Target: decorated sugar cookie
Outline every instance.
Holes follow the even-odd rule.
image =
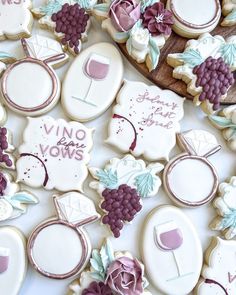
[[[0,278],[1,294],[11,295],[15,295],[19,294],[22,285],[26,274],[27,268],[27,259],[25,251],[26,245],[25,237],[23,235],[17,228],[9,226],[1,226],[0,229]]]
[[[129,54],[139,63],[145,62],[149,70],[150,71],[154,70],[158,64],[160,54],[160,50],[164,45],[171,33],[171,27],[173,24],[172,14],[169,10],[165,9],[164,4],[157,0],[148,0],[150,1],[142,0],[105,0],[93,7],[93,13],[97,19],[102,20],[102,28],[106,30],[117,43],[126,43],[126,47]]]
[[[90,21],[88,12],[92,9],[93,5],[97,3],[97,0],[48,0],[45,4],[32,10],[33,14],[39,19],[39,23],[41,27],[53,31],[58,40],[60,40],[63,46],[73,54],[77,54],[81,51],[82,42],[87,41],[87,35],[90,25]]]
[[[225,40],[223,37],[218,35],[212,36],[207,33],[200,36],[198,40],[191,40],[187,42],[186,47],[183,53],[179,53],[169,54],[167,58],[168,64],[174,67],[173,74],[174,78],[183,80],[187,85],[187,90],[194,98],[195,105],[200,106],[208,115],[219,109],[221,101],[223,102],[227,95],[228,90],[234,83],[233,71],[236,69],[236,36],[231,36]]]
[[[68,295],[89,295],[93,294],[109,295],[152,295],[147,289],[148,283],[144,275],[144,265],[139,260],[135,258],[128,251],[114,252],[111,242],[107,239],[102,246],[101,249],[93,249],[90,261],[90,268],[87,270],[82,272],[79,278],[70,285]]]
[[[203,267],[202,273],[202,277],[196,290],[196,295],[235,295],[236,279],[236,265],[235,261],[236,253],[236,241],[227,241],[223,240],[218,237],[213,237],[210,245],[205,254],[205,263]]]
[[[37,118],[28,118],[28,123],[23,134],[23,143],[18,149],[20,157],[17,162],[17,180],[24,183],[29,186],[34,187],[39,187],[43,186],[46,190],[56,189],[60,191],[67,191],[74,190],[83,191],[83,183],[87,176],[88,172],[86,166],[90,159],[89,153],[92,147],[92,130],[77,122],[67,122],[62,119],[56,120],[48,116]]]
[[[30,36],[33,22],[33,18],[30,11],[32,4],[32,0],[19,0],[15,1],[1,1],[0,6],[0,40],[9,39],[14,39],[12,40],[28,37]]]
[[[111,231],[116,238],[120,237],[120,232],[126,222],[131,222],[135,216],[142,208],[142,199],[156,195],[161,185],[161,181],[157,174],[165,167],[161,164],[157,163],[153,163],[146,166],[145,162],[141,160],[136,160],[132,155],[128,155],[121,159],[114,158],[110,160],[109,164],[106,165],[104,169],[94,168],[89,168],[89,171],[96,180],[90,183],[90,187],[96,190],[100,194],[102,201],[100,207],[105,212],[101,223],[108,225]]]
[[[222,231],[226,239],[231,239],[235,237],[236,235],[236,181],[236,177],[232,177],[229,182],[230,183],[221,183],[219,187],[219,197],[214,200],[214,205],[216,208],[219,215],[212,221],[210,225],[211,229],[215,230]]]
[[[208,157],[220,150],[221,148],[216,139],[211,133],[201,130],[191,130],[186,132],[178,134],[177,137],[179,145],[185,152],[178,155],[169,162],[165,167],[163,177],[163,181],[165,189],[171,199],[180,206],[189,207],[197,207],[209,202],[216,194],[218,186],[218,177],[214,166],[208,161]]]
[[[0,172],[0,221],[6,221],[4,220],[12,219],[18,217],[23,214],[26,213],[27,209],[27,205],[32,204],[37,204],[38,200],[34,195],[29,192],[21,190],[19,185],[13,181],[13,179],[11,175],[5,172]]]
[[[187,217],[181,210],[173,206],[161,206],[153,210],[148,216],[145,222],[142,238],[141,251],[147,274],[153,286],[159,290],[164,294],[178,295],[183,294],[190,294],[197,283],[199,278],[203,260],[201,243],[196,231],[190,220]]]
[[[12,144],[12,134],[10,130],[4,127],[0,127],[0,167],[13,170],[15,169],[15,158],[12,154],[15,149],[15,148]]]
[[[220,24],[223,26],[231,26],[236,24],[236,1],[234,0],[223,0],[222,12],[225,17],[223,20],[224,21]]]
[[[194,38],[204,33],[211,32],[217,25],[220,19],[221,15],[221,6],[219,0],[197,0],[199,1],[191,0],[167,0],[167,7],[173,14],[174,21],[173,30],[178,34],[184,37],[190,38]]]
[[[36,35],[35,37],[28,39],[22,39],[22,44],[26,57],[13,63],[7,68],[2,77],[0,86],[3,103],[13,111],[28,116],[37,116],[47,112],[55,106],[60,97],[60,90],[61,88],[59,79],[52,67],[65,62],[68,57],[63,53],[60,45],[54,40]]]
[[[170,150],[174,147],[176,142],[175,135],[180,129],[179,121],[182,119],[184,112],[183,107],[184,99],[173,92],[166,90],[162,90],[155,86],[149,86],[140,82],[132,82],[126,80],[117,97],[117,104],[113,109],[113,115],[110,121],[108,131],[108,138],[106,142],[116,147],[124,153],[130,152],[137,157],[142,156],[146,159],[152,161],[160,159],[168,159]]]
[[[57,213],[57,217],[49,219],[38,225],[33,231],[29,237],[27,247],[29,260],[32,265],[38,272],[47,277],[57,279],[65,279],[73,276],[81,272],[88,262],[91,252],[91,247],[89,238],[83,227],[85,225],[95,221],[100,217],[96,210],[92,201],[82,194],[75,192],[71,192],[58,196],[54,196],[53,198]]]
[[[213,115],[209,116],[209,118],[212,124],[217,128],[221,130],[222,130],[223,137],[224,137],[228,145],[231,150],[236,151],[236,106],[234,105],[225,108],[216,115]]]
[[[112,103],[121,85],[123,77],[123,63],[119,51],[112,45],[108,43],[98,43],[83,51],[74,61],[67,73],[63,82],[62,95],[62,102],[63,108],[69,117],[77,121],[86,121],[94,119],[105,111]]]

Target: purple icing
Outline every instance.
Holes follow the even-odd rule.
[[[4,272],[8,269],[9,261],[9,256],[0,256],[0,274]]]
[[[174,229],[169,231],[161,233],[160,236],[160,240],[162,244],[163,245],[169,250],[174,250],[178,248],[182,245],[183,241],[182,233],[181,233],[179,229]]]

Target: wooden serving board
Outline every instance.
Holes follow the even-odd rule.
[[[144,76],[152,82],[158,86],[165,89],[170,89],[178,94],[187,98],[193,101],[193,97],[187,93],[187,88],[185,83],[172,77],[173,68],[167,64],[166,60],[168,54],[173,53],[179,53],[184,51],[186,43],[189,39],[187,39],[178,35],[173,31],[171,35],[164,46],[161,51],[159,62],[157,68],[151,72],[149,72],[145,64],[145,63],[140,64],[135,61],[129,54],[126,49],[126,44],[118,44],[121,51],[124,55],[135,68]],[[226,27],[220,26],[221,20],[216,29],[210,33],[213,35],[220,35],[226,38],[236,34],[236,26]],[[227,97],[222,104],[236,104],[236,83],[230,88]]]

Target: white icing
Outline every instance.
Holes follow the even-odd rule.
[[[0,221],[6,220],[10,218],[12,216],[13,212],[13,207],[5,200],[4,199],[0,199]]]
[[[112,103],[121,84],[123,76],[123,64],[121,56],[117,49],[112,45],[108,43],[98,43],[83,51],[74,61],[67,73],[63,83],[62,92],[62,104],[69,117],[75,120],[82,121],[86,121],[91,120],[103,113]],[[99,80],[89,77],[86,71],[87,63],[89,59],[104,64],[108,67],[108,73],[103,79]]]
[[[135,138],[135,133],[131,124],[127,122],[127,120],[116,118],[112,118],[109,125],[107,142],[117,147],[123,152],[130,152],[137,157],[143,155],[147,160],[168,159],[170,150],[174,147],[176,141],[175,136],[180,128],[179,122],[182,118],[184,113],[183,108],[184,99],[173,92],[165,90],[164,91],[155,86],[149,86],[143,83],[125,81],[124,85],[117,96],[117,104],[113,109],[114,114],[126,117],[135,127],[137,135],[137,140],[135,148],[131,149],[131,146]]]
[[[197,283],[202,265],[202,250],[200,241],[195,229],[190,221],[179,208],[171,206],[161,206],[150,213],[145,223],[142,242],[142,253],[143,261],[145,265],[147,273],[151,282],[154,286],[165,294],[178,295],[184,295],[190,293]],[[156,240],[160,234],[164,233],[169,230],[178,230],[178,233],[182,236],[183,240],[181,245],[173,251],[165,251],[158,247]],[[171,227],[166,228],[166,223]]]
[[[0,228],[0,247],[8,249],[9,253],[9,263],[8,267],[6,271],[0,274],[0,278],[1,294],[12,295],[18,295],[23,282],[27,268],[27,262],[25,252],[25,241],[23,236],[16,228],[8,226],[4,226]]]
[[[55,120],[51,117],[46,116],[38,118],[29,118],[27,127],[25,128],[23,136],[23,143],[19,148],[19,153],[30,153],[40,158],[45,165],[49,176],[48,182],[43,186],[47,189],[51,189],[55,188],[61,191],[77,190],[81,191],[83,183],[87,176],[87,169],[86,165],[90,159],[89,152],[92,147],[92,134],[93,130],[87,128],[80,123],[76,122],[67,122],[62,119]],[[34,157],[30,156],[19,157],[17,164],[17,179],[32,187],[38,187],[42,186],[46,178],[45,170],[41,162]],[[73,143],[78,146],[72,146]]]
[[[64,274],[69,272],[73,270],[77,265],[79,263],[82,256],[82,247],[81,242],[78,235],[75,230],[72,229],[67,226],[58,224],[54,224],[47,227],[40,231],[34,244],[33,249],[33,258],[36,264],[42,269],[50,273],[57,274]]]

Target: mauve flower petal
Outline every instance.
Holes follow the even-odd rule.
[[[125,30],[123,31],[127,31],[131,29],[135,23],[135,20],[134,20],[128,16],[124,15],[123,14],[120,18],[120,23],[121,27]]]
[[[134,8],[133,10],[130,14],[130,18],[131,16],[135,21],[139,20],[139,19],[141,15],[141,5],[140,3],[136,6],[135,10]]]

